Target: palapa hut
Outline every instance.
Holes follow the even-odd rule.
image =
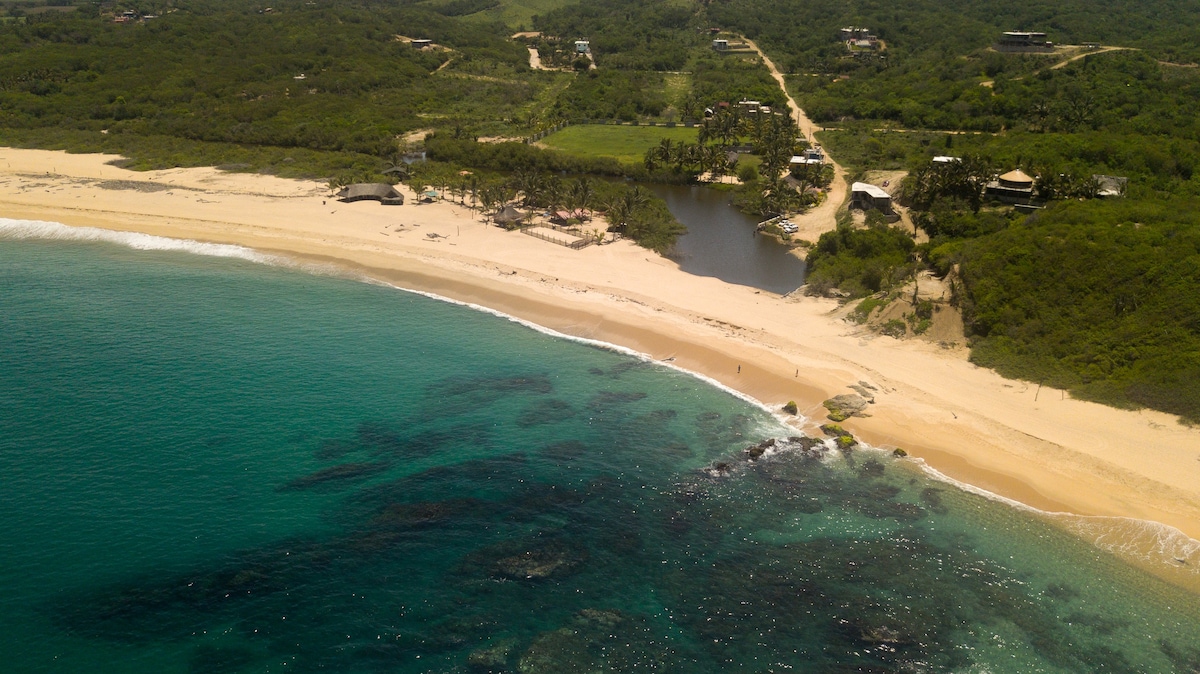
[[[383,205],[402,205],[404,201],[404,196],[392,186],[385,183],[358,183],[347,186],[337,193],[339,200],[346,203],[365,200],[374,200],[379,202]]]
[[[985,193],[1003,202],[1010,203],[1027,203],[1033,198],[1034,190],[1034,178],[1018,169],[1001,175],[986,186]]]
[[[502,210],[493,216],[493,220],[498,224],[507,228],[512,228],[519,224],[526,216],[510,204],[505,206]]]

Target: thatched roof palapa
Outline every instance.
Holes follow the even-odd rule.
[[[1019,169],[1004,174],[998,177],[999,182],[1002,186],[1018,188],[1028,188],[1033,186],[1034,179]]]
[[[404,196],[392,186],[385,183],[359,183],[345,186],[337,195],[340,201],[349,203],[364,200],[375,200],[384,205],[402,205],[404,201]]]
[[[523,214],[510,204],[509,204],[492,218],[499,224],[510,224],[519,222],[525,218],[527,214]]]

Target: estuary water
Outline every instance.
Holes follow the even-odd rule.
[[[730,193],[698,185],[657,185],[652,188],[656,195],[663,199],[674,216],[687,227],[688,232],[677,240],[672,255],[684,271],[700,276],[714,277],[730,283],[749,286],[780,294],[791,292],[803,284],[806,266],[804,260],[789,252],[789,248],[771,237],[755,233],[756,219],[741,212],[730,203]]]
[[[277,265],[247,250],[136,237],[92,234],[68,228],[0,220],[0,651],[5,672],[127,673],[358,672],[1196,672],[1200,666],[1200,602],[1025,512],[930,479],[915,464],[865,447],[842,452],[823,440],[797,438],[760,407],[687,374],[601,346],[569,341],[481,311],[354,279]],[[771,437],[780,439],[755,460],[743,450]]]

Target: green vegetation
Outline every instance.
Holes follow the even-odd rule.
[[[916,305],[913,312],[906,314],[905,318],[914,333],[918,335],[923,334],[931,327],[934,308],[932,301],[928,300],[920,300]]]
[[[481,3],[489,6],[474,13],[463,15],[466,18],[483,22],[499,21],[514,30],[531,30],[536,16],[562,6],[566,0],[487,0]],[[462,0],[451,0],[456,3]]]
[[[964,315],[974,336],[972,360],[1005,374],[1068,389],[1080,397],[1129,406],[1150,406],[1200,422],[1200,293],[1196,292],[1200,269],[1200,200],[1179,199],[1159,203],[1120,201],[1062,203],[1001,232],[967,242],[959,255],[965,292]]]
[[[807,256],[808,271],[807,282],[810,292],[823,293],[835,287],[853,296],[862,296],[889,289],[905,282],[919,265],[911,256],[916,246],[911,236],[905,232],[879,224],[859,230],[846,222],[838,226],[836,230],[822,235]]]
[[[581,157],[608,157],[628,165],[642,165],[646,151],[658,145],[664,139],[679,143],[696,141],[697,129],[683,127],[603,125],[572,125],[544,138],[541,142],[550,147],[571,155]]]
[[[904,320],[898,319],[890,319],[879,330],[880,334],[897,338],[903,338],[907,333],[907,326]]]
[[[974,361],[1006,374],[1068,388],[1076,395],[1119,405],[1146,405],[1200,421],[1200,398],[1194,386],[1200,334],[1187,285],[1200,285],[1200,263],[1195,253],[1200,127],[1193,112],[1200,104],[1200,70],[1176,65],[1200,61],[1200,48],[1186,35],[1200,18],[1197,7],[1168,1],[1095,9],[1082,0],[1066,0],[1051,7],[1039,1],[889,4],[786,0],[716,0],[707,10],[712,22],[754,37],[790,73],[789,86],[813,119],[829,128],[818,137],[854,176],[869,170],[907,170],[900,200],[931,240],[919,246],[896,235],[841,227],[819,241],[810,258],[810,289],[824,292],[836,287],[855,298],[896,286],[922,266],[948,277],[964,315]],[[1018,168],[1035,177],[1035,197],[1048,208],[1028,217],[987,199],[982,187],[996,175]],[[1003,54],[989,49],[1003,30],[1043,30],[1057,44],[1101,43],[1133,49],[1098,53],[1074,47],[1051,54]],[[837,36],[844,25],[868,26],[887,44],[884,50],[851,54]],[[1098,201],[1095,175],[1126,176],[1129,185],[1121,198]],[[922,331],[932,321],[919,309],[891,327],[896,334]],[[959,156],[961,163],[932,166],[935,155]]]
[[[861,324],[865,323],[869,318],[871,313],[877,308],[885,306],[889,303],[889,299],[881,299],[874,297],[867,297],[858,303],[852,311],[850,316],[856,323]]]

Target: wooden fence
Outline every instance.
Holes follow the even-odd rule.
[[[553,237],[533,230],[535,228],[521,228],[522,233],[546,241],[577,250],[587,247],[593,243],[592,238],[578,238],[574,241],[567,241],[563,239]]]

